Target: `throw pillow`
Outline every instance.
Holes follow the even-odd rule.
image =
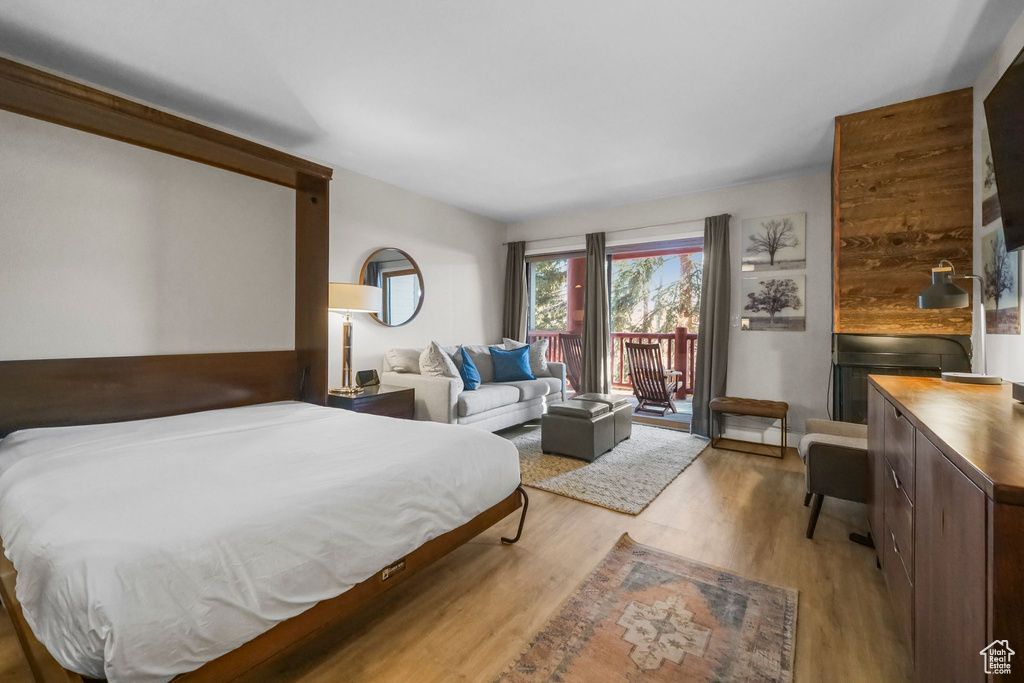
[[[460,393],[464,385],[460,374],[453,361],[436,342],[431,342],[429,346],[425,348],[420,357],[419,362],[420,373],[424,375],[457,379],[460,385],[459,389]]]
[[[419,358],[422,353],[422,349],[406,349],[397,348],[387,351],[385,355],[388,365],[393,372],[419,374]]]
[[[503,350],[491,347],[490,352],[493,361],[495,382],[509,382],[535,379],[530,370],[529,357],[529,346],[513,350]]]
[[[535,377],[550,377],[551,373],[548,367],[547,357],[550,339],[546,337],[537,340],[528,345],[509,338],[503,338],[504,348],[507,350],[511,350],[529,346],[530,350],[529,355],[531,371]]]
[[[461,363],[457,365],[464,384],[464,388],[469,391],[475,390],[481,384],[481,376],[475,364],[464,347],[459,349],[459,354],[461,358]]]

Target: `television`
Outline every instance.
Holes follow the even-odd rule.
[[[1024,50],[1016,57],[985,100],[984,104],[987,121],[998,201],[1007,251],[1016,251],[1024,247]],[[983,169],[983,173],[988,173],[990,169]]]

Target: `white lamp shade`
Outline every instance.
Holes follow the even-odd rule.
[[[382,289],[378,287],[351,283],[329,283],[329,310],[339,311],[380,313],[382,298]]]

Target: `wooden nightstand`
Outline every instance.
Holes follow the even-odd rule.
[[[364,388],[363,392],[354,396],[345,396],[328,393],[327,406],[358,412],[405,419],[414,419],[414,410],[415,394],[414,389],[390,385],[378,385]]]

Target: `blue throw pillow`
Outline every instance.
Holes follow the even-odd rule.
[[[514,350],[502,350],[491,347],[490,352],[494,366],[494,382],[508,382],[535,379],[531,372],[529,357],[530,346],[525,346]]]
[[[481,382],[481,377],[475,364],[466,351],[464,347],[460,347],[460,350],[462,362],[459,366],[459,371],[463,381],[465,390],[475,390]]]

